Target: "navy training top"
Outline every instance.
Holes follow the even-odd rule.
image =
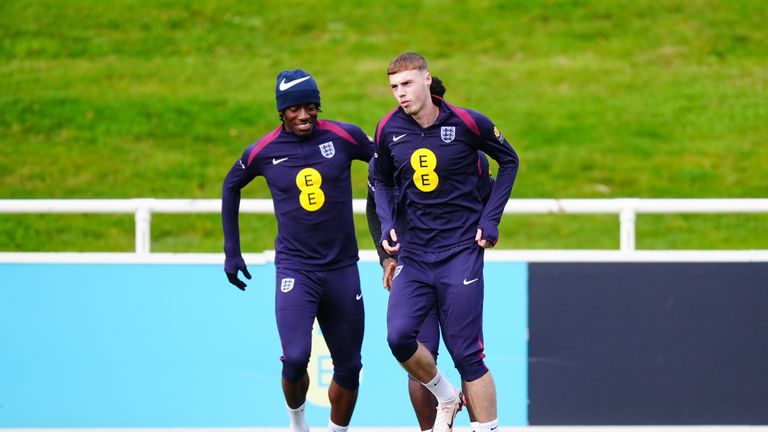
[[[389,230],[397,225],[398,240],[402,243],[400,254],[440,253],[461,245],[473,244],[477,228],[483,229],[484,238],[494,241],[498,238],[498,225],[515,180],[519,164],[517,153],[490,120],[479,112],[454,106],[433,95],[433,100],[440,110],[436,122],[424,129],[398,106],[378,123],[375,139],[374,182],[376,207],[382,230],[381,240],[389,239]],[[478,149],[499,163],[498,172],[486,205],[481,197],[477,172]]]
[[[257,176],[264,176],[271,193],[278,227],[275,243],[276,266],[301,269],[335,269],[358,261],[358,249],[353,220],[350,166],[352,160],[369,161],[373,153],[373,143],[359,127],[351,124],[327,120],[319,120],[310,136],[300,137],[284,129],[282,125],[247,147],[226,176],[222,190],[222,219],[225,243],[224,248],[226,256],[238,256],[241,252],[238,219],[241,190]]]

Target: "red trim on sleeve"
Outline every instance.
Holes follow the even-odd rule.
[[[386,123],[387,123],[397,110],[399,108],[395,108],[390,112],[380,121],[379,126],[376,132],[376,143],[378,144],[380,140],[380,137],[381,131],[384,127]]]
[[[282,125],[277,128],[262,138],[254,148],[250,151],[248,158],[247,165],[250,165],[252,161],[259,152],[268,144],[278,137],[282,129]]]
[[[328,130],[338,135],[353,144],[358,145],[357,141],[344,129],[340,126],[338,124],[327,121],[322,120],[318,120],[317,125],[318,129],[324,130]]]
[[[471,116],[468,111],[462,108],[457,107],[446,102],[443,102],[453,110],[457,115],[477,136],[481,136],[481,134],[478,126],[474,119]]]

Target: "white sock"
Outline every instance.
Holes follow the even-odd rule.
[[[486,423],[476,423],[476,427],[475,427],[474,431],[479,432],[497,432],[499,431],[498,424],[498,419],[495,419],[491,421]]]
[[[337,425],[334,423],[329,419],[328,426],[328,431],[331,432],[347,432],[348,430],[348,426],[341,426]]]
[[[306,402],[304,402],[301,406],[295,409],[290,408],[286,403],[286,407],[289,415],[290,423],[290,432],[308,432],[309,430],[308,426],[305,420],[304,414]]]
[[[436,376],[432,380],[427,383],[422,383],[426,387],[434,394],[439,404],[447,404],[455,401],[457,397],[456,391],[453,385],[443,376],[438,369]]]
[[[478,428],[479,422],[474,421],[473,423],[471,420],[470,424],[470,428],[472,432],[477,432],[478,430]]]

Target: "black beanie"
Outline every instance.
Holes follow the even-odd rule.
[[[290,71],[282,71],[277,75],[276,96],[277,108],[278,112],[282,112],[289,107],[304,104],[312,103],[320,105],[320,94],[318,86],[313,77],[308,73],[301,69],[297,69]]]

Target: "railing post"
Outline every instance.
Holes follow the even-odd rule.
[[[135,213],[135,254],[149,254],[151,250],[151,229],[150,225],[151,221],[151,212],[150,207],[151,199],[141,199],[136,201],[139,203]]]
[[[628,202],[622,209],[620,213],[620,250],[624,252],[630,252],[636,250],[636,209],[633,202]]]

